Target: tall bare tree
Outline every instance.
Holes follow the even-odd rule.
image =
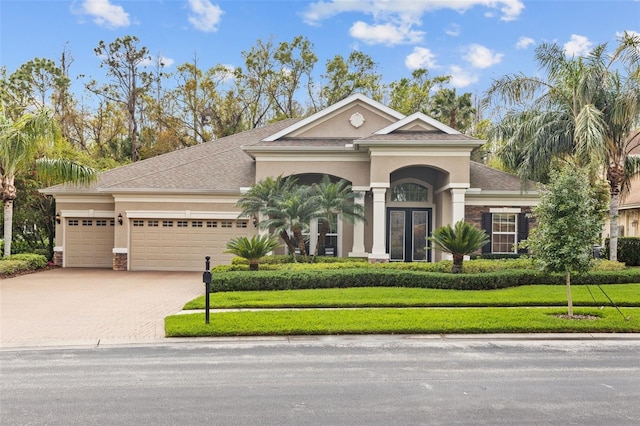
[[[138,160],[138,122],[137,118],[138,104],[142,94],[148,89],[151,83],[150,75],[142,69],[152,60],[146,47],[138,47],[139,39],[135,36],[128,35],[117,39],[107,45],[104,41],[100,41],[94,51],[97,56],[102,58],[101,67],[106,69],[107,76],[112,77],[112,83],[100,85],[97,81],[93,80],[86,85],[87,89],[96,94],[122,105],[126,110],[128,117],[128,136],[131,146],[131,158],[134,162]]]

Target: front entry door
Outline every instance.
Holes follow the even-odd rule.
[[[388,226],[387,239],[387,250],[390,256],[390,261],[402,261],[406,262],[419,261],[431,261],[431,251],[426,248],[431,245],[427,238],[431,233],[431,215],[432,213],[430,208],[387,208],[387,222]]]

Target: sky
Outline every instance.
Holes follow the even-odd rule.
[[[40,56],[58,61],[64,49],[73,57],[70,73],[77,88],[90,79],[105,80],[105,72],[93,50],[102,39],[107,44],[119,37],[136,35],[153,56],[160,57],[169,71],[196,58],[199,68],[206,69],[219,64],[242,66],[242,52],[250,50],[259,41],[288,42],[300,34],[312,42],[317,56],[316,73],[321,75],[327,61],[337,55],[347,57],[354,49],[373,57],[385,84],[409,76],[414,69],[427,68],[431,76],[448,75],[452,77],[450,85],[460,93],[469,92],[481,95],[494,80],[511,73],[539,74],[534,49],[542,43],[555,43],[564,48],[567,55],[582,55],[598,44],[607,43],[614,50],[617,38],[625,31],[640,32],[640,0],[350,0],[330,0],[308,1],[284,0],[0,0],[0,64],[10,73],[29,60]]]

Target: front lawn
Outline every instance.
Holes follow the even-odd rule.
[[[567,302],[565,287],[556,285],[533,285],[493,290],[451,290],[389,287],[343,288],[307,290],[223,292],[210,294],[210,307],[215,308],[230,308],[345,307],[470,307],[491,306],[495,307],[508,306],[564,306]],[[633,306],[640,307],[640,284],[612,284],[601,287],[618,306]],[[611,303],[597,286],[575,285],[571,287],[574,306],[607,306]],[[205,309],[205,297],[201,296],[185,304],[184,309]]]
[[[210,324],[205,324],[204,314],[188,314],[168,316],[165,320],[166,337],[242,336],[309,335],[354,334],[422,334],[467,333],[623,333],[640,332],[640,308],[624,308],[623,313],[631,320],[626,320],[613,308],[580,308],[575,310],[575,315],[590,315],[596,319],[568,319],[557,316],[566,313],[566,308],[434,308],[368,309],[352,309],[323,310],[317,309],[228,312],[211,314]]]

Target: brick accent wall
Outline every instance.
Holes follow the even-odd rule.
[[[113,270],[122,271],[126,271],[127,269],[127,265],[128,257],[127,253],[114,253],[113,256]]]
[[[63,252],[61,251],[54,251],[52,260],[54,265],[57,266],[62,267],[63,265]]]

